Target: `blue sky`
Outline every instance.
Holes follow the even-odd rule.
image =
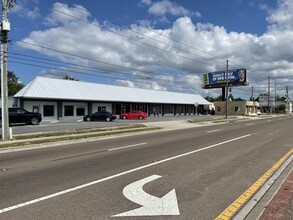
[[[163,0],[96,0],[63,1],[17,0],[15,7],[8,14],[11,24],[11,31],[8,36],[12,41],[9,45],[9,70],[14,71],[23,83],[27,84],[37,76],[61,77],[65,75],[71,75],[79,80],[134,87],[192,93],[198,93],[204,96],[209,95],[216,96],[221,93],[219,89],[209,90],[201,90],[201,74],[205,72],[219,71],[225,69],[226,60],[229,60],[230,68],[246,68],[248,72],[249,86],[232,88],[233,97],[249,98],[251,94],[251,87],[254,86],[254,96],[267,92],[267,76],[276,81],[277,94],[284,95],[285,86],[293,83],[293,37],[293,18],[292,14],[293,4],[291,0],[183,0],[179,1]]]

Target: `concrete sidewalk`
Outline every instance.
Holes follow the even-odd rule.
[[[262,220],[292,220],[293,218],[293,172],[292,169],[290,173],[272,199],[268,206],[267,206],[259,219]]]
[[[293,164],[292,159],[286,168],[265,193],[248,215],[241,219],[250,220],[293,220]],[[262,189],[258,190],[261,191]]]

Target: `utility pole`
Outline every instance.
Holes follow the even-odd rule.
[[[15,3],[15,0],[2,0],[2,12],[1,33],[1,87],[2,109],[1,113],[2,117],[2,140],[9,140],[10,138],[9,122],[8,111],[8,95],[7,76],[7,49],[8,37],[8,33],[10,30],[10,23],[7,17],[7,11],[13,7]]]
[[[229,82],[228,77],[228,61],[227,59],[226,66],[226,119],[228,119],[228,80]]]
[[[268,114],[270,114],[270,76],[268,76]]]
[[[277,94],[277,85],[276,87],[277,83],[276,78],[275,80],[275,92],[274,105],[274,113],[276,113],[276,108]]]
[[[287,113],[289,113],[289,97],[288,90],[288,86],[286,86],[286,92],[287,106]]]
[[[251,101],[254,101],[254,87],[252,85],[252,90]]]

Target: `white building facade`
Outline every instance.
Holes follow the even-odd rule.
[[[22,107],[29,111],[40,112],[44,121],[72,119],[82,119],[84,115],[99,111],[108,111],[118,115],[133,110],[138,110],[146,112],[150,115],[158,115],[162,116],[175,115],[190,115],[198,113],[205,113],[211,104],[200,95],[151,90],[118,86],[76,81],[43,77],[37,77],[14,96],[17,106]],[[195,102],[198,108],[195,107]]]

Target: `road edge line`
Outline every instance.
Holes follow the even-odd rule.
[[[241,195],[229,206],[219,215],[214,219],[217,220],[228,220],[235,216],[236,214],[252,197],[265,183],[276,171],[276,170],[280,168],[285,161],[292,155],[293,155],[293,148],[276,163],[262,176],[251,186]]]

